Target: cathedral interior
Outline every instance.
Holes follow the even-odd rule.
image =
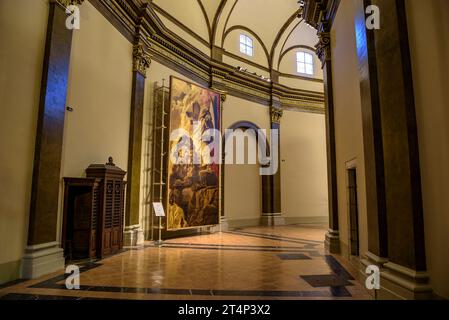
[[[94,300],[449,300],[449,169],[449,91],[447,86],[449,39],[448,0],[0,0],[0,300]]]

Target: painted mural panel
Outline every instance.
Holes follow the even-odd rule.
[[[171,76],[170,97],[170,139],[169,143],[167,215],[167,230],[178,230],[219,224],[220,212],[220,151],[219,136],[221,119],[220,108],[220,94]]]

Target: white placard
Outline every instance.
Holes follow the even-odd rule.
[[[157,217],[165,217],[165,213],[164,208],[162,203],[158,202],[154,202],[153,205],[154,210]]]

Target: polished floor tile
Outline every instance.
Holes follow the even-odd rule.
[[[277,227],[259,227],[236,229],[226,232],[173,239],[165,241],[163,246],[158,247],[149,242],[142,248],[131,248],[117,255],[92,263],[81,265],[80,290],[67,290],[65,284],[65,275],[61,272],[31,281],[19,282],[7,287],[0,288],[0,299],[69,299],[216,299],[370,299],[370,295],[354,277],[355,271],[338,258],[327,254],[324,249],[323,241],[326,230],[322,226],[306,225],[293,225]]]

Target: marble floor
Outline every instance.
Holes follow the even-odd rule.
[[[240,299],[368,299],[372,298],[358,280],[356,270],[337,256],[326,254],[324,248],[323,241],[326,230],[323,226],[313,225],[291,225],[276,227],[256,227],[236,229],[226,232],[167,240],[162,247],[157,247],[149,242],[140,248],[129,248],[117,255],[101,260],[80,265],[80,290],[67,290],[65,284],[65,275],[61,272],[33,280],[22,281],[0,286],[0,299],[77,299],[136,299],[140,300],[221,299],[229,300]]]

